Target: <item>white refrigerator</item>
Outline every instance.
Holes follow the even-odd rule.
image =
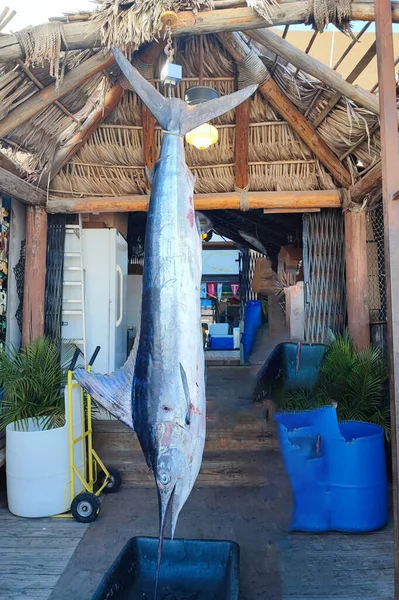
[[[126,317],[128,257],[127,243],[121,234],[115,229],[83,229],[83,258],[86,334],[86,347],[87,361],[91,357],[97,345],[101,347],[92,370],[99,373],[111,373],[123,365],[127,357],[127,324]]]

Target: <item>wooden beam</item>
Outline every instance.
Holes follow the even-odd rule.
[[[282,2],[273,9],[273,15],[270,23],[261,18],[255,11],[245,6],[241,7],[226,8],[222,10],[201,11],[197,14],[190,12],[183,12],[179,13],[177,22],[173,29],[174,36],[195,35],[228,31],[244,31],[264,27],[304,23],[308,13],[308,0],[294,1],[289,2]],[[74,21],[64,24],[63,29],[66,42],[70,50],[86,49],[101,46],[101,37],[99,28],[95,26],[91,20],[78,22]],[[8,35],[0,38],[0,63],[24,58],[22,50],[19,45],[15,35]],[[353,2],[351,20],[374,21],[374,6],[367,2]],[[394,22],[399,22],[399,2],[392,2],[392,15]]]
[[[249,179],[248,159],[249,153],[249,133],[250,111],[250,100],[248,99],[236,108],[235,150],[235,177],[236,187],[239,189],[243,189],[248,185]]]
[[[32,341],[44,335],[44,311],[45,289],[46,263],[47,227],[47,213],[43,207],[28,207],[26,217],[26,251],[24,285],[22,336],[22,343],[24,346],[28,344]]]
[[[259,86],[259,90],[264,97],[294,130],[307,146],[327,169],[338,183],[345,187],[349,187],[352,182],[352,177],[339,160],[296,107],[293,104],[286,95],[281,92],[274,80],[270,77],[266,82]],[[239,34],[233,33],[225,33],[218,36],[221,42],[233,58],[237,61],[243,60],[251,51]],[[253,54],[253,61],[259,61],[259,69],[264,69],[266,79],[268,73],[267,68],[263,66],[260,58]]]
[[[399,267],[399,201],[392,199],[399,189],[399,162],[396,93],[391,10],[390,2],[386,0],[375,0],[376,22],[377,57],[379,85],[379,98],[381,109],[381,143],[384,217],[384,235],[386,270],[387,305],[388,355],[389,370],[391,419],[392,460],[393,486],[394,564],[395,600],[399,600],[399,456],[398,452],[399,420],[399,311],[398,307],[399,289],[398,271]]]
[[[21,172],[11,159],[8,158],[4,153],[0,152],[0,167],[6,170],[19,178],[21,177]]]
[[[381,186],[382,180],[382,166],[380,161],[374,167],[369,170],[367,174],[360,179],[354,184],[349,188],[350,198],[353,202],[359,203],[363,202],[364,198],[375,189]]]
[[[65,146],[59,149],[55,155],[53,160],[43,172],[41,176],[41,186],[46,188],[49,180],[51,181],[67,162],[73,157],[89,138],[94,131],[99,127],[118,104],[124,92],[124,90],[121,85],[117,84],[110,88],[105,97],[104,102],[94,110],[84,122],[72,139],[68,140]]]
[[[347,296],[348,326],[349,334],[355,347],[360,350],[366,349],[370,343],[370,332],[368,298],[367,242],[366,229],[367,231],[366,212],[362,211],[353,212],[347,211],[345,214],[345,236],[346,258],[346,282]]]
[[[314,58],[306,54],[268,29],[263,29],[260,31],[253,31],[249,32],[250,37],[270,50],[283,58],[296,67],[334,89],[342,95],[352,100],[360,106],[366,108],[375,114],[379,115],[379,107],[378,98],[374,95],[367,91],[346,81],[335,71]]]
[[[376,55],[376,42],[373,43],[346,79],[346,81],[350,83],[354,83],[355,81],[366,68]],[[317,128],[324,120],[340,100],[342,98],[342,94],[340,92],[336,92],[329,101],[327,105],[314,121],[313,123],[313,127]]]
[[[275,208],[271,209],[263,209],[263,213],[266,214],[298,214],[311,213],[320,212],[322,208],[313,208],[305,207],[303,208],[291,208],[279,209]]]
[[[144,195],[132,195],[130,196],[74,198],[65,198],[51,197],[47,204],[47,212],[54,214],[61,213],[121,212],[138,212],[147,210],[148,196]],[[327,190],[325,191],[312,191],[308,192],[298,191],[290,192],[286,191],[280,192],[248,192],[249,209],[276,208],[341,208],[341,198],[338,190]],[[240,209],[240,195],[237,191],[228,193],[198,194],[194,196],[195,207],[198,210],[207,210]]]
[[[4,137],[26,121],[31,119],[54,102],[63,96],[81,85],[95,75],[113,64],[114,59],[111,53],[101,51],[85,61],[64,76],[63,80],[58,87],[56,82],[38,92],[21,104],[8,114],[5,118],[0,121],[0,137]]]
[[[33,206],[45,206],[46,202],[46,195],[43,191],[21,179],[21,177],[10,171],[0,166],[0,191],[12,197],[21,201],[22,203]],[[0,165],[5,163],[4,158],[7,157],[0,156]]]

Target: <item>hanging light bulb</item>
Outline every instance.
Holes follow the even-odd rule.
[[[186,133],[186,142],[201,150],[203,150],[214,144],[218,141],[218,129],[209,123],[206,123]],[[189,106],[209,101],[218,97],[217,91],[212,88],[200,85],[188,88],[185,95],[185,100]]]

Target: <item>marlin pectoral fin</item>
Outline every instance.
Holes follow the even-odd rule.
[[[76,369],[74,373],[74,378],[89,395],[112,415],[132,429],[134,430],[132,414],[132,390],[133,376],[137,355],[139,339],[139,331],[138,329],[132,350],[124,366],[117,371],[109,375],[90,373],[83,369]]]
[[[187,377],[185,370],[182,364],[180,363],[179,362],[181,378],[184,392],[186,400],[187,406],[186,418],[185,419],[187,425],[190,425],[190,409],[191,405],[189,389]]]

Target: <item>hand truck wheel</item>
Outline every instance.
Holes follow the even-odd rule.
[[[103,492],[107,494],[112,493],[116,493],[120,489],[122,481],[121,473],[117,468],[113,467],[106,467],[109,473],[108,484],[104,487]],[[105,483],[106,475],[102,470],[99,475],[99,482],[101,487]]]
[[[89,523],[94,521],[97,517],[99,513],[101,508],[101,504],[99,498],[91,493],[85,492],[77,495],[74,499],[71,505],[71,512],[73,516],[78,522],[85,523]]]

